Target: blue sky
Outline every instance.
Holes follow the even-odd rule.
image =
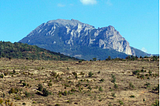
[[[159,14],[158,7],[159,3],[158,0],[1,0],[0,3],[0,41],[6,41],[17,42],[20,40],[41,24],[46,22],[50,20],[61,19],[75,19],[88,24],[95,26],[95,28],[101,27],[105,27],[110,25],[114,26],[116,30],[120,32],[120,33],[130,44],[130,46],[140,49],[148,53],[157,54],[159,53],[159,23]]]

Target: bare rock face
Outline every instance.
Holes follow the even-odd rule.
[[[129,55],[132,55],[131,49],[128,42],[122,37],[118,31],[117,32],[113,26],[107,26],[109,27],[105,27],[97,29],[95,33],[94,32],[94,37],[96,38],[92,39],[90,39],[92,42],[91,46],[92,45],[96,45],[97,43],[99,47],[103,49],[113,49],[119,52],[122,52]],[[95,41],[94,43],[94,39],[96,39]]]
[[[73,20],[56,19],[58,20],[52,20],[42,24],[39,26],[19,42],[26,43],[33,45],[36,45],[40,47],[48,49],[56,52],[60,52],[71,56],[78,55],[82,55],[80,54],[76,54],[72,55],[72,52],[75,52],[76,50],[80,53],[77,48],[89,47],[90,48],[97,48],[97,47],[104,50],[114,50],[118,52],[124,53],[128,55],[136,55],[136,54],[133,48],[131,51],[131,48],[128,42],[120,34],[113,26],[104,27],[96,29],[94,26],[83,23],[77,20],[71,19]]]

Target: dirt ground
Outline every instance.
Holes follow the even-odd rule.
[[[63,106],[118,106],[150,106],[157,103],[159,99],[159,61],[119,61],[121,60],[115,61],[114,60],[108,61],[84,61],[80,62],[76,61],[52,61],[34,60],[13,59],[9,60],[1,57],[0,62],[0,106]],[[42,89],[40,91],[40,84]]]

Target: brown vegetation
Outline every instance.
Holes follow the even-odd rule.
[[[157,102],[159,94],[159,70],[158,61],[124,61],[119,60],[101,61],[84,61],[80,62],[76,61],[47,61],[39,60],[31,61],[33,60],[13,59],[9,60],[5,58],[0,58],[0,75],[4,75],[0,79],[0,105],[16,106],[20,106],[24,105],[29,106],[85,106],[89,105],[98,106],[110,106],[114,105],[135,106],[151,106],[152,104]]]

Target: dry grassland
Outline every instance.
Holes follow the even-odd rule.
[[[0,105],[5,106],[68,106],[121,106],[119,105],[128,106],[151,106],[157,100],[159,100],[159,90],[157,90],[159,82],[159,65],[158,61],[110,61],[83,61],[81,64],[77,61],[52,61],[34,60],[36,61],[28,60],[15,59],[9,60],[1,57],[0,62]],[[42,88],[40,91],[40,84],[40,83]]]

